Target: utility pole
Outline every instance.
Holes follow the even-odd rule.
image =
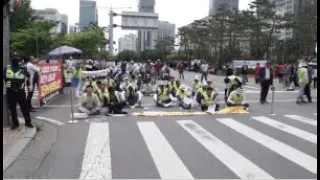
[[[112,8],[110,8],[109,17],[110,18],[109,21],[110,22],[109,27],[109,55],[112,56],[113,56],[113,18],[114,14]]]

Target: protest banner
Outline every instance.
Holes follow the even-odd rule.
[[[59,91],[63,88],[63,79],[62,68],[61,70],[62,64],[60,62],[56,62],[52,63],[41,63],[37,65],[41,68],[38,85],[39,89],[39,100],[41,105],[46,104],[46,102],[53,98],[52,95],[57,96]]]

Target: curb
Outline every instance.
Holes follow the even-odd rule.
[[[35,136],[37,131],[35,126],[34,128],[26,128],[25,131],[24,136],[14,145],[13,146],[10,152],[5,156],[3,156],[3,172],[5,172],[10,166],[18,157],[25,148],[31,141]],[[19,118],[20,125],[21,124],[25,124],[22,119],[23,118]]]

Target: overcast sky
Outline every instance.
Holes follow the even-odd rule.
[[[176,24],[176,29],[180,27],[190,23],[195,20],[200,19],[208,15],[209,11],[209,0],[156,0],[155,10],[159,15],[159,21],[167,21]],[[79,0],[31,0],[33,9],[55,8],[61,13],[68,15],[69,25],[76,24],[79,20]],[[99,26],[108,26],[109,21],[108,14],[109,10],[102,7],[108,7],[113,6],[115,12],[120,12],[124,10],[131,11],[137,11],[138,0],[96,0],[98,8],[98,20]],[[117,43],[118,38],[123,36],[129,33],[135,33],[135,31],[123,31],[119,28],[116,28],[114,32],[114,39]],[[249,4],[250,0],[239,0],[239,10],[247,9]],[[114,20],[114,24],[121,24],[121,18],[117,16]],[[131,9],[117,9],[117,7],[131,7]]]

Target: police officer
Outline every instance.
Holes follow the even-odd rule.
[[[23,114],[25,121],[25,125],[30,128],[33,128],[33,125],[31,123],[31,119],[29,109],[29,107],[27,103],[25,91],[25,80],[30,77],[30,75],[27,70],[24,66],[19,65],[20,61],[20,57],[16,56],[14,56],[11,60],[11,65],[9,65],[5,68],[4,73],[4,81],[7,92],[7,101],[9,110],[11,115],[12,123],[11,130],[15,129],[19,127],[19,122],[18,120],[16,107],[18,103]]]

